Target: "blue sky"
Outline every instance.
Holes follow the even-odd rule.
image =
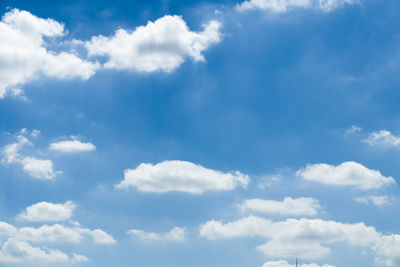
[[[399,95],[400,41],[400,2],[371,0],[268,0],[230,1],[4,1],[0,1],[0,266],[129,266],[292,267],[297,257],[301,267],[400,266],[399,182],[400,130]]]

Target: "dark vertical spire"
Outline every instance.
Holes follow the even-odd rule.
[[[298,267],[298,261],[296,257],[296,267]]]

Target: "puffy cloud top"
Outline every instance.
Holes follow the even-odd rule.
[[[68,201],[63,204],[55,204],[48,202],[40,202],[26,208],[26,210],[17,216],[17,219],[26,221],[37,222],[51,222],[64,221],[70,219],[76,206],[72,201]]]
[[[152,22],[148,22],[147,25],[138,27],[133,31],[122,29],[117,30],[113,37],[95,36],[85,44],[90,56],[107,56],[108,60],[105,64],[105,68],[126,69],[133,69],[138,71],[149,72],[160,70],[169,72],[173,70],[183,63],[186,57],[190,57],[197,61],[203,61],[204,57],[201,53],[211,45],[220,42],[222,38],[220,33],[221,23],[215,21],[211,21],[205,25],[203,32],[195,32],[191,31],[182,17],[167,15]]]
[[[389,131],[385,130],[381,130],[379,131],[370,133],[367,139],[361,140],[364,142],[372,146],[379,146],[392,147],[396,147],[400,145],[400,137],[396,136],[395,136]]]
[[[177,191],[195,194],[200,194],[208,190],[232,190],[238,185],[246,187],[249,182],[249,177],[237,171],[233,173],[224,173],[216,170],[208,169],[190,162],[174,160],[176,161],[165,161],[155,165],[148,163],[142,163],[135,169],[131,169],[125,170],[124,179],[120,184],[116,185],[117,188],[123,188],[134,187],[141,191],[146,192],[163,193],[173,191]]]
[[[19,152],[24,146],[28,145],[32,146],[33,145],[25,136],[20,135],[16,138],[19,140],[15,143],[9,144],[4,147],[1,151],[2,157],[2,162],[6,164],[16,163],[22,166],[23,170],[31,176],[37,179],[50,180],[54,178],[58,172],[53,169],[53,162],[48,159],[40,159],[33,157],[23,155]]]
[[[80,78],[85,80],[92,76],[100,66],[98,63],[89,62],[81,59],[74,54],[65,52],[58,53],[48,50],[44,37],[53,38],[65,35],[64,25],[54,20],[39,18],[26,11],[21,11],[17,9],[13,9],[4,15],[0,23],[0,80],[2,81],[0,85],[0,98],[2,98],[8,93],[14,95],[20,94],[21,90],[18,87],[29,81],[34,79],[41,75],[56,78],[65,79]]]
[[[200,227],[200,235],[209,239],[214,239],[240,237],[263,236],[270,240],[257,248],[268,256],[276,257],[289,258],[299,257],[305,259],[315,259],[324,257],[330,252],[330,248],[325,245],[341,242],[346,242],[352,245],[366,247],[371,247],[375,244],[381,242],[382,235],[376,231],[374,227],[369,227],[362,223],[349,224],[332,221],[327,221],[319,219],[288,219],[284,221],[273,222],[269,220],[254,216],[250,216],[232,222],[226,223],[219,221],[208,221]]]
[[[369,169],[357,162],[349,161],[350,162],[345,162],[337,166],[333,166],[328,164],[322,164],[324,163],[310,165],[297,171],[297,175],[301,177],[305,180],[317,182],[329,185],[342,186],[352,186],[362,190],[374,189],[378,189],[386,185],[395,184],[395,180],[391,176],[387,177],[383,176],[379,171]]]

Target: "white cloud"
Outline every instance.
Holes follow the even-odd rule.
[[[65,52],[57,53],[48,49],[49,44],[44,38],[55,38],[65,35],[64,25],[52,19],[45,19],[39,18],[26,11],[21,11],[17,9],[13,9],[5,14],[0,22],[0,80],[2,81],[0,85],[0,98],[4,98],[5,94],[16,95],[21,94],[20,86],[41,76],[45,76],[62,79],[68,79],[79,78],[85,80],[91,77],[100,66],[96,63],[85,61],[73,54]]]
[[[7,95],[25,97],[21,86],[30,81],[43,77],[47,77],[59,79],[70,79],[79,78],[83,80],[89,79],[102,66],[97,62],[90,61],[80,58],[73,50],[56,52],[60,50],[60,45],[54,42],[57,38],[64,37],[67,33],[63,24],[49,18],[45,19],[37,17],[29,12],[13,9],[2,16],[0,23],[0,91],[0,99]],[[218,43],[223,39],[220,31],[222,26],[220,22],[213,20],[204,25],[204,30],[197,32],[191,31],[182,17],[167,15],[145,25],[138,27],[132,31],[119,28],[112,37],[106,37],[101,35],[92,37],[90,41],[75,40],[63,42],[72,45],[82,45],[87,49],[89,57],[104,56],[108,59],[102,67],[116,69],[129,69],[144,72],[162,71],[171,72],[179,66],[188,58],[198,61],[205,61],[203,53],[212,45]]]
[[[293,264],[289,264],[287,261],[283,260],[279,260],[281,261],[271,261],[264,263],[262,267],[295,267],[297,266]],[[309,264],[298,264],[298,267],[335,267],[334,265],[330,265],[326,264],[320,265],[315,263],[311,263]]]
[[[64,221],[70,219],[74,210],[76,206],[72,201],[68,201],[63,204],[55,204],[48,202],[40,202],[26,208],[26,210],[17,216],[18,221],[19,220],[35,222],[53,222]]]
[[[30,262],[53,263],[72,263],[72,264],[81,262],[88,261],[88,257],[74,253],[70,256],[63,252],[59,250],[50,249],[46,248],[34,247],[27,243],[23,241],[19,240],[15,238],[9,238],[3,245],[0,251],[0,263],[17,263]]]
[[[32,262],[54,262],[63,263],[72,262],[72,259],[68,255],[63,252],[59,250],[54,250],[36,247],[31,246],[27,243],[14,238],[9,238],[4,244],[0,253],[0,262],[13,263],[18,263],[26,261]]]
[[[367,204],[371,203],[376,206],[380,207],[390,205],[392,204],[393,199],[387,196],[367,196],[365,197],[360,197],[353,199],[356,201],[360,203]]]
[[[295,240],[285,241],[287,240],[272,240],[262,245],[257,247],[257,251],[258,250],[269,256],[277,255],[282,258],[286,258],[288,259],[297,256],[301,257],[303,259],[320,259],[326,256],[331,252],[330,248],[323,245],[319,242],[304,240],[299,241]]]
[[[325,12],[329,12],[341,7],[347,4],[351,5],[360,2],[357,0],[249,0],[236,5],[236,10],[239,11],[255,10],[257,9],[270,12],[277,13],[283,13],[289,10],[297,8],[308,8],[319,9]]]
[[[269,200],[257,199],[248,199],[244,200],[244,202],[240,204],[240,208],[245,211],[264,213],[271,214],[289,215],[300,216],[300,215],[307,216],[312,216],[317,214],[317,210],[320,208],[319,201],[315,199],[307,197],[303,197],[294,199],[287,197],[282,201]]]
[[[304,8],[308,8],[312,7],[312,1],[310,0],[250,0],[237,5],[236,8],[239,11],[253,10],[258,9],[266,11],[269,11],[277,13],[285,12],[290,8],[297,8],[299,7]]]
[[[62,225],[58,224],[52,225],[43,225],[38,228],[30,227],[24,227],[19,229],[16,235],[17,238],[24,241],[38,243],[66,242],[67,243],[80,243],[85,237],[81,234],[88,232],[87,229],[76,228],[66,227]]]
[[[21,158],[19,151],[24,145],[32,145],[32,143],[25,137],[21,135],[17,136],[18,142],[7,145],[2,149],[2,156],[3,154],[2,161],[3,163],[8,164],[16,162]]]
[[[17,232],[17,228],[12,225],[5,222],[0,222],[0,241],[2,237],[8,237],[13,235]]]
[[[86,228],[76,227],[67,227],[60,224],[55,224],[53,225],[43,225],[38,228],[30,227],[24,227],[19,229],[15,236],[20,240],[37,243],[61,242],[72,243],[79,243],[83,240],[86,235],[91,237],[95,243],[102,244],[113,244],[116,242],[113,237],[102,230],[98,229],[92,230]]]
[[[78,227],[67,227],[61,224],[47,225],[43,225],[37,228],[31,227],[23,227],[18,229],[14,226],[4,222],[0,222],[0,242],[5,241],[0,249],[0,263],[18,263],[39,262],[48,263],[46,262],[61,263],[77,263],[89,260],[87,257],[74,253],[68,255],[60,250],[47,248],[47,244],[52,244],[69,243],[78,244],[86,237],[90,237],[94,243],[101,244],[112,244],[116,243],[112,236],[100,229],[91,230],[86,228]],[[40,245],[42,246],[33,246],[32,244]]]
[[[53,168],[53,161],[49,160],[38,159],[34,157],[23,157],[19,162],[22,166],[24,171],[28,173],[31,176],[38,179],[53,179],[56,175],[56,173]]]
[[[359,3],[360,0],[319,0],[319,8],[326,12],[329,12],[339,8],[345,5],[351,5]]]
[[[89,261],[89,259],[85,256],[74,253],[72,254],[71,263],[75,264],[76,263],[77,263]]]
[[[184,241],[186,238],[186,227],[175,227],[172,229],[164,235],[164,239],[166,240],[177,241]]]
[[[33,129],[31,133],[31,136],[34,137],[38,137],[40,135],[40,131],[36,129]]]
[[[379,171],[369,169],[362,165],[356,162],[348,161],[336,166],[321,163],[319,164],[308,165],[304,168],[299,170],[296,174],[305,180],[317,182],[329,185],[340,186],[352,186],[362,190],[377,189],[387,185],[395,184],[396,182],[391,176],[387,177],[383,176]]]
[[[7,145],[2,149],[2,163],[7,164],[16,163],[22,166],[23,170],[33,177],[39,179],[43,179],[47,180],[52,179],[56,176],[57,172],[53,168],[53,163],[51,160],[39,159],[38,158],[21,155],[20,152],[21,148],[26,145],[33,145],[25,136],[20,135],[16,138],[18,138],[18,142]]]
[[[208,239],[213,240],[223,238],[230,238],[244,236],[250,237],[255,236],[263,236],[267,234],[266,230],[272,225],[272,221],[258,217],[251,215],[251,216],[232,222],[224,224],[223,222],[219,221],[212,220],[207,222],[200,227],[200,236],[205,237]]]
[[[147,25],[138,27],[133,31],[122,29],[117,30],[113,37],[95,36],[85,44],[90,56],[107,56],[108,60],[103,67],[107,68],[122,69],[133,69],[137,71],[150,72],[159,70],[168,72],[172,71],[184,62],[188,56],[196,61],[204,61],[204,57],[202,53],[211,45],[220,42],[222,38],[220,32],[221,24],[216,21],[211,21],[205,25],[203,32],[195,32],[191,31],[182,17],[167,15],[152,22],[148,21]]]
[[[392,267],[396,267],[400,266],[400,235],[396,235],[394,234],[392,235],[388,235],[383,237],[381,241],[374,246],[373,249],[376,255],[375,260],[376,265],[381,266]]]
[[[367,139],[361,141],[373,146],[395,147],[396,147],[400,145],[400,137],[396,136],[394,136],[390,131],[384,130],[380,130],[382,131],[374,132],[370,133]]]
[[[127,233],[130,235],[136,236],[143,240],[158,241],[168,241],[181,242],[185,240],[186,238],[186,227],[175,227],[170,230],[170,231],[163,234],[153,233],[155,232],[146,232],[142,230],[134,229],[128,231]]]
[[[136,229],[132,229],[128,231],[127,234],[131,235],[136,236],[143,240],[148,240],[157,241],[162,239],[161,235],[153,232],[146,232],[142,230]]]
[[[112,244],[116,243],[116,242],[112,236],[100,229],[96,229],[89,232],[89,233],[92,237],[94,242],[100,244]]]
[[[223,173],[219,171],[208,169],[190,162],[174,160],[176,161],[165,161],[155,165],[148,163],[142,163],[135,169],[129,169],[124,171],[124,180],[115,187],[119,188],[136,187],[139,191],[161,193],[172,191],[177,191],[195,194],[200,194],[208,190],[232,190],[238,185],[246,187],[249,182],[249,177],[237,171],[233,173]]]
[[[260,189],[264,189],[265,188],[270,187],[275,184],[276,184],[282,179],[282,175],[278,174],[274,175],[266,175],[262,177],[261,178],[258,184],[258,186]]]
[[[353,125],[348,129],[347,129],[345,133],[348,134],[352,134],[362,131],[362,128],[361,128],[357,126]]]
[[[200,226],[200,236],[210,239],[214,239],[240,237],[247,237],[262,236],[270,240],[257,248],[266,255],[273,257],[290,258],[317,259],[326,256],[330,251],[329,244],[342,242],[346,242],[351,245],[365,247],[371,247],[381,240],[381,236],[373,227],[369,227],[362,223],[349,224],[332,221],[326,221],[319,219],[288,219],[284,221],[273,222],[269,220],[254,216],[250,216],[225,224],[220,221],[209,221]]]
[[[65,140],[67,141],[62,141],[54,143],[51,143],[49,149],[52,150],[61,152],[70,153],[83,152],[92,151],[96,149],[95,145],[89,142],[87,143],[83,143],[78,140]]]

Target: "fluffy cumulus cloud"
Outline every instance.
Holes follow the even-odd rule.
[[[299,170],[296,174],[305,180],[317,182],[329,185],[340,186],[351,186],[362,190],[377,189],[387,185],[395,184],[395,180],[391,177],[385,177],[378,171],[369,169],[359,163],[350,161],[351,162],[345,162],[337,166],[333,166],[328,164],[317,164],[309,165],[304,168]]]
[[[81,142],[78,140],[66,140],[64,141],[56,142],[50,144],[49,149],[55,151],[67,153],[71,153],[84,152],[92,151],[96,149],[96,146],[90,142],[86,143]]]
[[[17,232],[17,228],[12,225],[5,222],[0,222],[0,241],[2,237],[5,237],[13,235]]]
[[[112,244],[116,243],[113,237],[101,229],[97,229],[93,230],[81,227],[79,223],[74,223],[72,227],[61,224],[47,225],[47,224],[37,227],[24,227],[18,228],[5,222],[0,222],[0,243],[2,244],[0,248],[0,263],[27,263],[32,262],[49,263],[76,263],[89,260],[85,256],[74,253],[68,254],[57,249],[52,249],[48,248],[49,245],[54,244],[68,243],[77,244],[88,237],[96,244]],[[46,202],[41,202],[27,208],[25,213],[16,216],[31,221],[54,221],[54,218],[49,218],[53,213],[56,219],[68,219],[70,216],[68,209],[72,212],[73,206],[72,202],[67,202],[64,204],[53,204]],[[45,214],[39,214],[41,210]]]
[[[269,220],[254,216],[250,216],[228,223],[224,223],[221,221],[208,221],[200,227],[200,235],[209,239],[262,236],[268,239],[266,243],[256,248],[266,255],[271,257],[292,258],[298,257],[304,259],[316,259],[321,258],[330,253],[329,245],[334,243],[345,242],[351,245],[366,248],[370,248],[382,240],[382,235],[376,231],[373,227],[369,227],[362,223],[349,224],[332,221],[327,221],[319,219],[288,219],[284,221],[273,222]]]
[[[296,267],[296,266],[295,264],[290,264],[286,261],[284,260],[281,260],[277,261],[271,261],[264,263],[262,267]],[[296,265],[299,267],[336,267],[333,265],[325,264],[321,265],[314,263],[310,263],[308,264],[300,264]]]
[[[165,161],[155,165],[148,163],[142,163],[135,169],[131,169],[125,170],[124,179],[120,184],[116,185],[117,188],[123,188],[134,187],[141,191],[146,192],[163,193],[172,191],[176,191],[196,194],[200,194],[208,190],[232,190],[239,185],[245,188],[249,182],[249,177],[237,171],[230,173],[224,173],[216,170],[208,169],[190,162],[174,160],[176,161]]]
[[[14,9],[4,14],[0,22],[0,98],[2,98],[7,94],[17,95],[21,93],[20,86],[27,82],[42,76],[63,79],[68,79],[79,78],[85,80],[92,76],[99,67],[99,64],[83,60],[74,54],[69,52],[63,52],[57,53],[48,49],[49,44],[46,40],[49,38],[57,38],[65,35],[64,25],[54,20],[39,18],[26,11],[22,11],[17,9]]]
[[[114,244],[115,241],[112,236],[103,231],[99,229],[91,230],[86,228],[78,227],[73,227],[65,226],[61,224],[56,224],[52,225],[43,225],[37,228],[31,227],[24,227],[19,229],[15,236],[15,237],[19,239],[27,242],[38,243],[53,243],[57,242],[72,243],[79,243],[87,236],[91,237],[94,242],[100,244]]]
[[[84,43],[90,56],[106,56],[108,59],[104,66],[105,68],[124,69],[131,69],[143,72],[150,72],[159,70],[169,72],[173,70],[183,63],[187,57],[191,58],[195,61],[204,61],[204,57],[202,53],[211,45],[220,42],[222,37],[220,32],[221,24],[216,21],[211,21],[204,26],[204,30],[200,32],[195,32],[191,31],[182,17],[167,15],[152,22],[148,22],[147,25],[138,27],[132,31],[121,29],[117,30],[112,37],[96,36]]]
[[[372,146],[391,147],[396,147],[400,145],[400,137],[396,136],[394,136],[390,131],[384,130],[380,130],[382,131],[374,132],[370,133],[367,139],[362,140],[362,142],[364,142]]]
[[[163,234],[160,234],[152,232],[146,232],[142,230],[134,229],[128,230],[127,234],[138,237],[143,240],[156,241],[166,241],[181,242],[185,240],[186,238],[187,232],[186,234],[187,228],[185,227],[174,227],[169,231]]]
[[[112,244],[116,242],[110,235],[99,229],[95,230],[85,229],[87,228],[68,227],[58,224],[54,225],[44,225],[38,228],[29,227],[25,227],[18,229],[13,226],[9,227],[9,231],[5,235],[3,232],[3,237],[7,237],[0,250],[0,263],[5,262],[11,263],[14,262],[20,263],[25,262],[48,262],[71,263],[76,263],[89,260],[84,256],[73,253],[69,255],[57,249],[50,249],[46,246],[51,243],[78,243],[82,241],[85,235],[91,236],[94,242],[100,244]],[[4,222],[0,222],[0,231],[1,229],[1,224],[5,224]],[[98,238],[100,232],[102,238]]]
[[[311,216],[316,215],[320,206],[318,200],[312,198],[304,197],[294,199],[289,197],[285,197],[283,201],[268,200],[258,199],[246,199],[240,204],[240,208],[244,211],[272,214],[286,215],[301,216]]]
[[[22,166],[23,170],[29,174],[31,176],[38,179],[52,179],[55,177],[56,173],[53,169],[53,162],[50,160],[39,159],[34,157],[23,157],[19,162]]]
[[[88,41],[75,40],[75,44],[84,46],[91,58],[98,56],[104,56],[108,59],[103,66],[96,61],[81,58],[71,49],[67,51],[59,51],[61,47],[57,47],[57,38],[65,37],[67,33],[63,24],[50,18],[40,18],[27,11],[13,9],[2,16],[0,23],[0,99],[8,95],[16,96],[24,94],[21,86],[30,81],[43,77],[62,79],[78,79],[87,80],[101,67],[117,69],[130,69],[142,72],[162,71],[170,72],[179,66],[188,58],[198,61],[205,61],[203,52],[211,46],[222,40],[221,23],[213,20],[204,25],[204,30],[197,32],[191,31],[182,17],[167,15],[134,30],[118,29],[112,37],[94,36]],[[67,146],[77,146],[76,142],[72,141]]]
[[[331,251],[329,245],[337,243],[346,243],[351,246],[358,247],[364,251],[366,250],[375,257],[376,266],[394,267],[400,265],[400,235],[395,234],[387,235],[377,232],[374,227],[367,226],[363,223],[344,223],[333,221],[329,221],[318,219],[290,219],[275,222],[262,218],[254,216],[250,216],[232,222],[226,223],[219,221],[211,220],[200,226],[200,236],[212,240],[224,238],[245,237],[253,237],[258,236],[265,237],[268,241],[264,244],[257,247],[258,250],[271,257],[278,257],[288,259],[292,259],[297,257],[304,260],[313,260],[322,258],[328,255]],[[262,267],[289,267],[293,266],[283,260],[279,261],[273,261],[265,263]],[[301,264],[298,266],[319,267],[320,265],[312,263],[310,264]],[[334,267],[326,264],[320,267]]]
[[[356,201],[360,203],[366,204],[370,204],[370,203],[376,206],[381,207],[385,206],[390,205],[392,204],[393,198],[384,195],[382,196],[372,196],[358,197],[354,199]]]
[[[310,8],[319,9],[324,11],[329,12],[336,9],[341,7],[347,4],[354,4],[358,2],[358,0],[249,0],[236,5],[236,9],[239,11],[256,10],[256,9],[276,13],[282,13],[292,9],[299,8]]]
[[[384,236],[382,240],[373,247],[373,249],[376,255],[375,259],[375,263],[379,266],[394,267],[400,266],[400,235],[396,235],[392,235]]]
[[[26,208],[26,210],[17,216],[17,220],[36,222],[55,222],[64,221],[70,219],[76,206],[72,201],[68,201],[63,204],[56,204],[48,202],[40,202]]]
[[[42,248],[38,247],[34,247],[28,243],[27,243],[15,238],[9,238],[3,245],[0,254],[0,263],[19,263],[30,262],[53,263],[77,263],[89,260],[85,256],[73,253],[72,255],[68,255],[60,250],[54,249],[49,249],[45,247]]]
[[[27,145],[31,146],[33,145],[26,137],[22,135],[18,135],[16,143],[9,144],[5,146],[2,150],[2,164],[10,164],[15,163],[21,165],[22,169],[31,176],[38,179],[47,180],[53,179],[58,172],[54,170],[52,161],[47,159],[41,159],[34,157],[22,155],[20,151],[23,147]]]

